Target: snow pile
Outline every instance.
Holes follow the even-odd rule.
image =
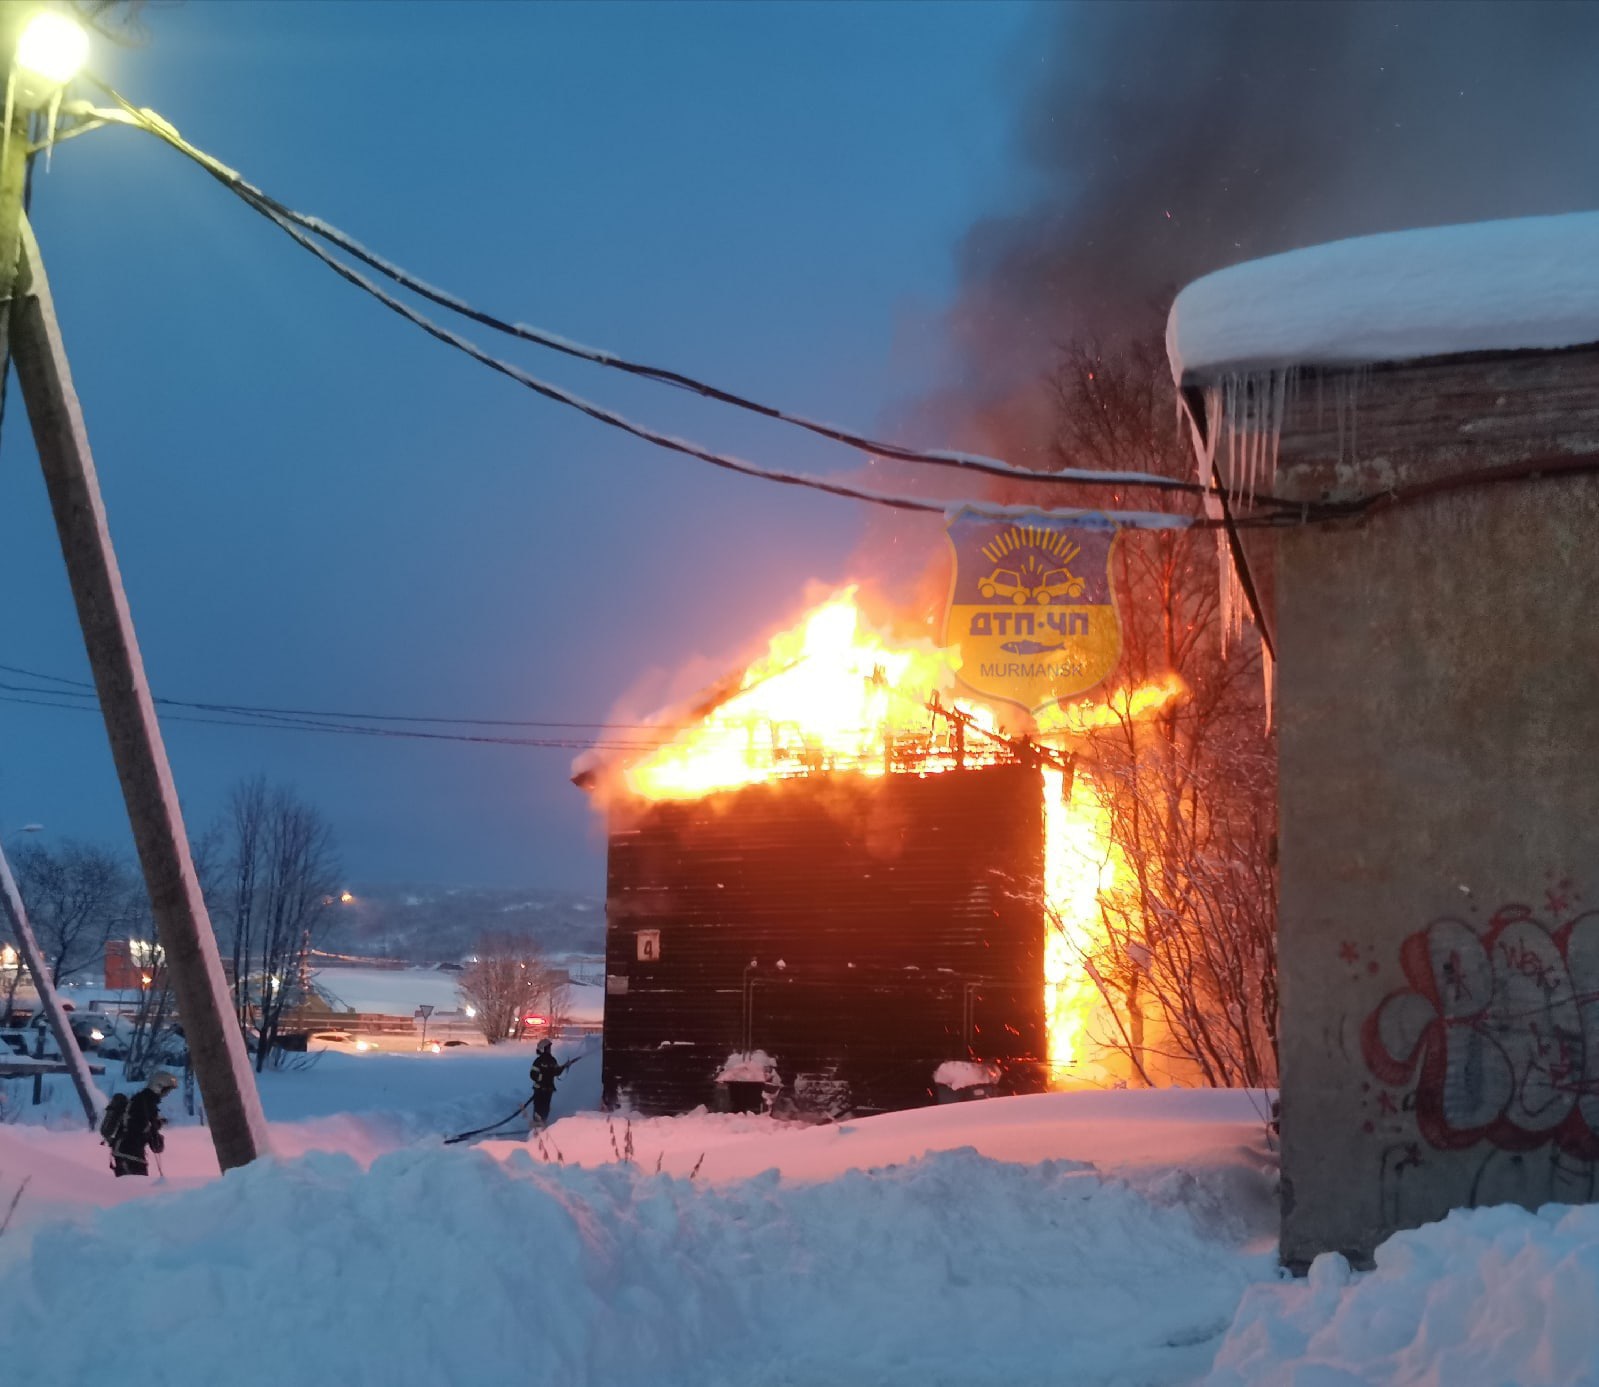
[[[1247,1292],[1209,1380],[1213,1387],[1291,1383],[1335,1387],[1364,1383],[1448,1387],[1452,1384],[1592,1384],[1599,1373],[1599,1207],[1550,1206],[1535,1214],[1512,1206],[1454,1212],[1441,1222],[1395,1235],[1375,1251],[1375,1271],[1356,1277],[1337,1253],[1318,1257],[1305,1282],[1257,1287]]]
[[[184,1381],[280,1385],[280,1356],[238,1353],[240,1327],[260,1321],[292,1326],[294,1355],[332,1382],[513,1381],[534,1384],[904,1383],[1171,1382],[1202,1372],[1242,1290],[1262,1269],[1172,1212],[1069,1161],[1020,1167],[952,1151],[905,1166],[794,1187],[775,1173],[719,1188],[615,1165],[589,1171],[541,1163],[522,1150],[503,1163],[483,1153],[411,1150],[382,1158],[367,1171],[343,1155],[260,1163],[185,1193],[130,1202],[81,1224],[36,1228],[30,1256],[0,1265],[0,1303],[8,1305],[7,1368],[19,1381],[169,1381],[179,1360]],[[114,1267],[115,1295],[83,1295],[87,1279]]]
[[[952,1090],[960,1091],[992,1084],[998,1081],[999,1073],[997,1066],[969,1061],[944,1061],[935,1071],[934,1082]]]
[[[1599,213],[1589,212],[1412,230],[1350,239],[1255,260],[1205,276],[1182,289],[1170,313],[1167,340],[1174,375],[1240,373],[1301,364],[1357,364],[1477,351],[1563,347],[1599,341]]]
[[[716,1081],[723,1083],[777,1083],[777,1072],[775,1063],[767,1053],[761,1050],[731,1054],[716,1075]]]

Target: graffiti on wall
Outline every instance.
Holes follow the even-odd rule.
[[[1501,907],[1484,925],[1443,917],[1404,941],[1399,955],[1406,986],[1389,993],[1363,1023],[1361,1039],[1364,1061],[1379,1084],[1410,1090],[1403,1096],[1423,1139],[1435,1148],[1454,1151],[1486,1142],[1504,1151],[1528,1151],[1547,1144],[1584,1162],[1599,1159],[1599,910],[1578,911],[1570,891],[1550,891],[1543,909],[1518,904]]]

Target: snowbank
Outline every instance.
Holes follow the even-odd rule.
[[[268,1075],[262,1089],[277,1158],[219,1177],[206,1130],[189,1124],[169,1129],[161,1180],[113,1180],[96,1137],[78,1127],[0,1126],[0,1208],[31,1177],[0,1251],[0,1303],[7,1306],[6,1366],[27,1382],[281,1383],[282,1362],[236,1351],[241,1324],[293,1324],[295,1352],[334,1382],[513,1381],[535,1384],[788,1384],[1189,1383],[1206,1370],[1245,1288],[1273,1275],[1275,1211],[1258,1094],[1198,1092],[1056,1094],[955,1104],[818,1127],[726,1113],[647,1119],[580,1110],[598,1103],[597,1056],[572,1069],[557,1092],[556,1121],[540,1137],[443,1147],[440,1137],[509,1113],[526,1095],[529,1046],[427,1055],[327,1055],[308,1068]]]
[[[1169,316],[1167,340],[1174,375],[1180,382],[1185,372],[1220,374],[1303,364],[1355,364],[1487,350],[1563,347],[1599,341],[1599,213],[1578,213],[1403,231],[1339,241],[1248,262],[1203,277],[1181,290]]]
[[[1339,1387],[1360,1383],[1450,1387],[1460,1384],[1535,1384],[1546,1387],[1595,1383],[1599,1369],[1599,1207],[1550,1206],[1535,1214],[1512,1206],[1454,1212],[1441,1222],[1395,1235],[1376,1250],[1374,1272],[1356,1277],[1337,1253],[1317,1258],[1306,1281],[1253,1288],[1247,1293],[1208,1381],[1214,1387],[1295,1383]]]
[[[281,1384],[283,1364],[276,1356],[238,1353],[240,1328],[261,1321],[293,1326],[295,1356],[332,1382],[514,1381],[532,1384],[891,1384],[1178,1381],[1202,1370],[1244,1287],[1261,1269],[1198,1231],[1190,1220],[1068,1161],[1021,1168],[958,1151],[816,1185],[791,1186],[775,1173],[718,1189],[617,1165],[587,1171],[542,1163],[523,1151],[503,1163],[478,1152],[428,1151],[387,1155],[366,1171],[342,1155],[260,1163],[190,1192],[132,1202],[80,1224],[36,1229],[30,1258],[0,1264],[0,1302],[8,1306],[7,1367],[20,1381]],[[82,1295],[86,1275],[115,1267],[115,1295]]]
[[[1206,1378],[1212,1387],[1595,1383],[1599,1372],[1599,1207],[1474,1210],[1388,1240],[1364,1277],[1328,1255],[1299,1283],[1275,1272],[1276,1207],[1259,1094],[1196,1091],[1065,1093],[952,1104],[815,1127],[727,1113],[651,1119],[597,1113],[598,1073],[581,1064],[557,1092],[557,1120],[541,1137],[444,1147],[439,1137],[507,1113],[526,1096],[527,1046],[438,1055],[342,1056],[268,1077],[262,1092],[279,1158],[219,1177],[207,1132],[190,1124],[169,1130],[163,1180],[113,1180],[96,1137],[81,1128],[0,1125],[0,1209],[29,1181],[0,1249],[8,1369],[26,1382],[280,1383],[282,1363],[236,1352],[241,1324],[293,1324],[296,1351],[333,1382],[515,1381],[533,1384],[841,1384],[1179,1384]]]

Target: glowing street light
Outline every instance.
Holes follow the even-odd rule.
[[[36,108],[50,102],[84,66],[89,54],[89,38],[85,30],[69,16],[56,10],[40,10],[28,21],[18,39],[15,54],[17,104],[26,109]]]

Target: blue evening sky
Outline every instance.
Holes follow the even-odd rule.
[[[534,396],[420,335],[335,278],[197,170],[147,136],[111,129],[65,144],[35,181],[34,214],[96,454],[118,551],[155,692],[175,698],[384,712],[599,721],[650,671],[729,656],[797,609],[809,581],[840,582],[862,561],[865,518],[853,504],[741,479],[628,439]],[[152,42],[137,52],[97,45],[95,69],[290,205],[321,215],[420,274],[500,312],[861,428],[881,425],[938,381],[940,313],[950,304],[960,235],[1007,196],[1019,68],[1035,13],[1010,4],[249,4],[196,2],[146,11]],[[260,771],[295,784],[335,825],[350,880],[542,885],[602,893],[604,840],[583,795],[568,783],[571,753],[167,724],[168,748],[192,826],[211,818],[238,777]],[[77,679],[88,675],[20,398],[13,384],[0,452],[0,589],[6,593],[4,662]],[[36,820],[55,836],[128,842],[104,731],[95,716],[1,703],[0,831]],[[470,330],[468,335],[559,381],[656,424],[784,466],[851,469],[856,459],[708,405]]]

